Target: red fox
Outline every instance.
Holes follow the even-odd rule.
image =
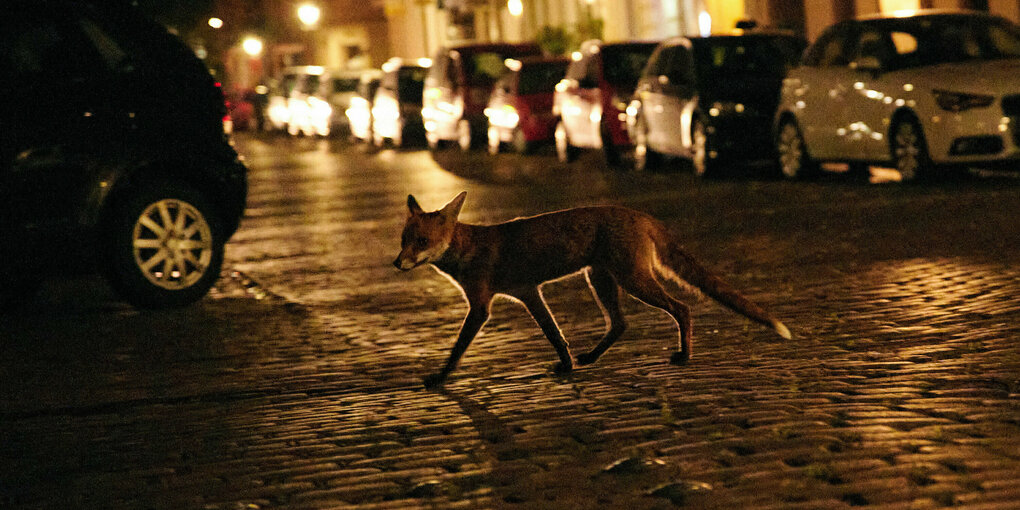
[[[442,370],[425,378],[426,388],[440,385],[455,368],[471,341],[489,318],[490,303],[496,294],[507,295],[523,303],[560,356],[554,370],[569,373],[576,363],[561,332],[542,297],[541,284],[583,271],[607,321],[607,330],[600,342],[590,351],[576,357],[579,366],[593,364],[622,334],[627,326],[620,309],[621,288],[643,302],[668,312],[679,327],[679,350],[671,355],[671,364],[685,365],[691,356],[692,326],[690,308],[664,290],[662,279],[693,286],[729,308],[771,328],[784,339],[792,338],[789,328],[697,263],[663,224],[647,214],[619,206],[582,207],[558,211],[492,225],[474,225],[457,222],[467,194],[462,192],[439,211],[425,212],[412,195],[408,197],[409,214],[402,232],[401,250],[393,264],[403,272],[428,263],[459,285],[470,307],[448,360]]]

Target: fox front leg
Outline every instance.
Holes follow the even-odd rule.
[[[450,373],[455,369],[461,357],[471,342],[488,319],[489,315],[488,303],[484,304],[472,304],[463,323],[456,342],[443,368],[440,372],[426,376],[423,381],[426,388],[433,388],[442,384]]]
[[[559,362],[554,367],[555,372],[563,374],[571,372],[574,367],[574,362],[567,343],[564,338],[541,293],[540,289],[536,287],[516,291],[513,295],[523,303],[554,348],[559,358]]]

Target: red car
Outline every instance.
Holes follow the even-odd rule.
[[[621,152],[631,144],[626,128],[626,109],[643,69],[657,45],[657,42],[630,42],[606,43],[596,40],[584,42],[580,50],[572,54],[566,77],[556,87],[554,109],[560,118],[555,134],[557,154],[561,161],[568,162],[574,158],[578,148],[603,149],[608,163],[614,166],[621,164]]]
[[[489,100],[490,93],[495,82],[503,74],[505,59],[541,55],[541,50],[535,43],[480,43],[441,49],[436,55],[425,82],[422,113],[429,148],[435,149],[447,141],[456,141],[462,150],[468,150],[477,143],[485,140],[487,124],[483,111]]]
[[[488,145],[490,153],[498,153],[502,144],[509,143],[518,153],[529,153],[539,144],[552,140],[557,118],[552,112],[555,85],[564,77],[569,60],[535,57],[520,60],[508,59],[506,63],[507,71],[495,86],[485,113],[488,119]]]

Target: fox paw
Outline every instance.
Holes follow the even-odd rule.
[[[555,373],[560,374],[564,374],[572,372],[573,368],[573,364],[572,362],[568,364],[563,362],[564,361],[559,361],[554,365],[554,369]]]
[[[578,365],[583,366],[593,364],[598,358],[598,356],[590,352],[579,355],[576,360]]]
[[[446,378],[445,374],[438,373],[429,375],[423,378],[424,385],[426,389],[432,389],[441,386],[444,382]]]
[[[674,365],[683,366],[688,364],[690,356],[688,352],[676,352],[672,354],[670,359],[670,363]]]

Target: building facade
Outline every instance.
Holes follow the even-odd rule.
[[[265,41],[264,50],[255,56],[244,53],[239,43],[224,52],[226,71],[240,87],[251,87],[274,76],[285,66],[311,64],[342,69],[378,67],[390,57],[416,58],[430,56],[445,45],[471,41],[531,41],[542,38],[567,51],[589,37],[607,40],[657,40],[673,36],[730,31],[739,20],[752,19],[760,26],[790,29],[813,40],[828,26],[840,20],[862,15],[929,8],[984,10],[1020,22],[1020,0],[261,0],[218,0],[220,13],[229,20],[243,15],[259,21],[251,32]],[[298,17],[299,9],[311,5],[318,13],[313,23]],[[255,4],[261,12],[250,12]]]
[[[802,34],[811,40],[828,26],[840,20],[862,15],[931,8],[946,9],[973,9],[991,12],[1015,21],[1020,21],[1020,0],[385,0],[385,13],[389,28],[389,45],[395,56],[411,58],[430,55],[441,46],[458,42],[500,40],[513,41],[534,40],[544,27],[558,27],[578,38],[598,36],[606,40],[653,39],[731,30],[739,20],[750,19],[762,26],[789,29]]]

